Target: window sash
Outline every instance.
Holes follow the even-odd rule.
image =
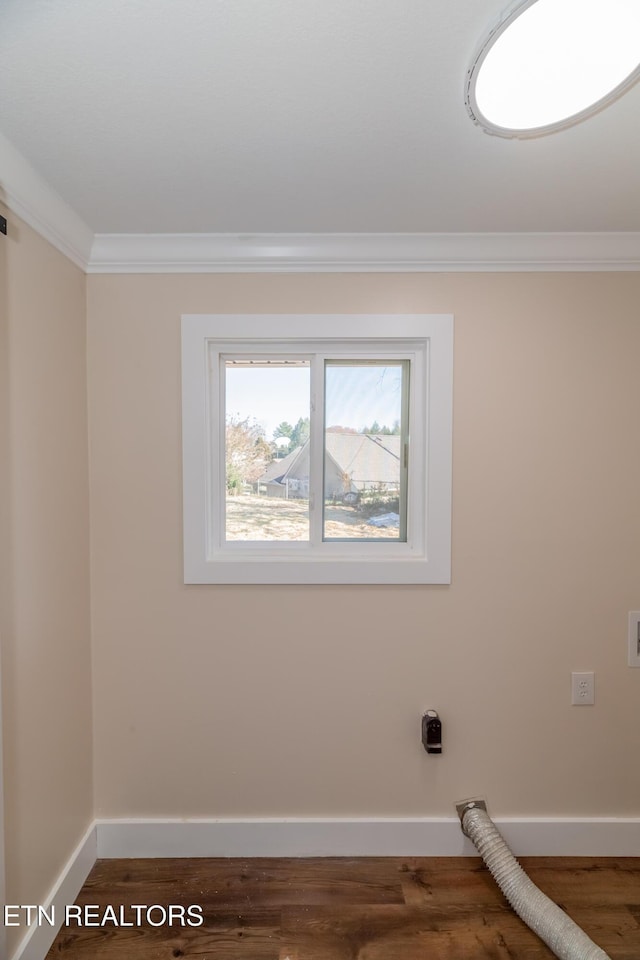
[[[401,390],[399,418],[400,426],[400,449],[398,494],[399,506],[399,536],[393,540],[398,543],[407,542],[407,517],[409,441],[409,386],[411,381],[410,372],[412,360],[405,356],[371,358],[365,355],[363,357],[344,359],[326,358],[323,364],[323,387],[324,391],[322,408],[323,416],[323,490],[322,501],[323,515],[322,526],[323,542],[351,542],[354,538],[327,537],[325,531],[327,496],[326,485],[328,452],[326,448],[327,422],[326,382],[328,368],[351,367],[358,366],[367,367],[398,366],[401,371]],[[387,538],[371,536],[363,539],[370,543],[386,542]]]
[[[418,494],[419,476],[408,468],[414,458],[408,455],[410,439],[407,430],[401,440],[406,444],[407,468],[401,470],[402,485],[401,494],[403,539],[388,540],[383,538],[349,539],[324,538],[324,465],[325,373],[327,364],[369,363],[373,364],[400,363],[406,372],[403,376],[402,418],[405,425],[409,420],[409,411],[418,401],[411,391],[413,384],[422,375],[424,362],[417,344],[412,351],[392,340],[377,350],[363,349],[362,343],[322,343],[322,348],[308,353],[292,352],[288,345],[273,341],[248,344],[233,344],[229,351],[213,341],[208,344],[211,389],[209,407],[209,461],[207,554],[209,561],[225,554],[241,553],[247,555],[253,552],[260,558],[270,551],[281,555],[311,553],[330,556],[368,554],[371,549],[403,555],[410,549],[409,519],[414,513],[419,514]],[[226,540],[226,458],[225,443],[226,403],[226,364],[233,361],[258,364],[281,363],[285,361],[310,363],[310,414],[309,539],[304,541],[280,540]],[[421,444],[418,439],[424,427],[416,410],[416,459],[420,458]]]
[[[214,553],[229,550],[246,549],[253,547],[260,549],[263,545],[272,549],[290,546],[297,550],[306,547],[310,541],[262,540],[232,540],[226,538],[226,454],[225,431],[227,415],[226,404],[226,376],[228,363],[255,364],[261,366],[284,366],[296,364],[308,364],[311,372],[310,381],[313,375],[314,358],[313,354],[294,353],[289,350],[265,352],[260,344],[260,349],[254,350],[249,346],[230,353],[219,351],[213,347],[210,365],[212,374],[216,365],[219,382],[218,405],[210,408],[211,429],[211,445],[217,445],[217,456],[212,458],[213,470],[217,469],[217,489],[220,491],[216,498],[214,483],[211,496],[218,501],[212,508],[213,525],[209,533],[209,542]],[[312,390],[310,383],[310,400],[309,411],[310,421],[313,429]],[[311,501],[309,507],[309,531],[311,539]]]

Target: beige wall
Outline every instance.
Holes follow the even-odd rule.
[[[9,237],[0,239],[0,274],[2,410],[2,574],[1,619],[7,903],[41,904],[92,820],[90,626],[89,603],[87,402],[86,397],[86,280],[83,273],[24,224],[3,209],[9,221]],[[25,930],[11,929],[10,948]]]
[[[640,672],[626,667],[626,611],[640,606],[640,376],[640,274],[97,276],[88,278],[88,328],[96,811],[98,816],[393,816],[452,815],[454,800],[482,792],[497,816],[639,815]],[[453,579],[451,586],[185,586],[182,582],[181,504],[180,317],[181,312],[281,312],[452,312],[455,316]],[[426,707],[438,708],[444,721],[445,754],[427,758],[419,741],[419,718]],[[570,671],[596,670],[596,707],[570,707]]]
[[[626,613],[640,606],[640,448],[639,437],[640,274],[118,276],[89,278],[12,215],[9,236],[0,246],[0,583],[7,902],[41,903],[93,817],[384,816],[451,815],[454,800],[482,792],[496,816],[640,815],[639,727],[640,671],[626,668]],[[452,312],[455,316],[453,581],[450,587],[308,586],[186,586],[182,583],[180,375],[180,314],[184,312],[369,312]],[[419,742],[419,718],[425,707],[437,707],[444,721],[445,754],[427,758]],[[595,669],[597,704],[590,709],[569,706],[569,674],[575,669]],[[89,566],[89,478],[91,487],[92,637],[90,644]],[[92,799],[92,657],[95,805]],[[87,384],[89,389],[90,457],[87,440]]]

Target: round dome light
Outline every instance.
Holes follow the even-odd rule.
[[[506,137],[531,137],[544,135],[577,123],[596,112],[621,95],[640,78],[640,0],[520,0],[503,17],[481,46],[467,74],[465,89],[465,102],[472,119],[490,133]]]

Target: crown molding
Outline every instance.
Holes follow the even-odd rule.
[[[602,233],[494,233],[312,234],[308,233],[239,235],[231,234],[96,234],[87,270],[92,274],[125,273],[342,272],[566,271],[640,271],[640,232]]]
[[[88,226],[0,132],[0,201],[88,274],[147,273],[215,273],[258,272],[273,273],[320,272],[629,271],[640,271],[640,232],[488,233],[320,233],[190,234],[94,234]]]
[[[76,213],[50,186],[5,137],[0,132],[0,198],[12,212],[31,227],[79,267],[86,272],[94,238],[93,232]]]

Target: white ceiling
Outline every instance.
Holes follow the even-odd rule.
[[[0,0],[0,131],[94,233],[360,233],[611,232],[640,230],[640,84],[592,119],[549,137],[509,141],[487,135],[468,118],[463,97],[465,75],[476,49],[507,4],[501,0]]]

